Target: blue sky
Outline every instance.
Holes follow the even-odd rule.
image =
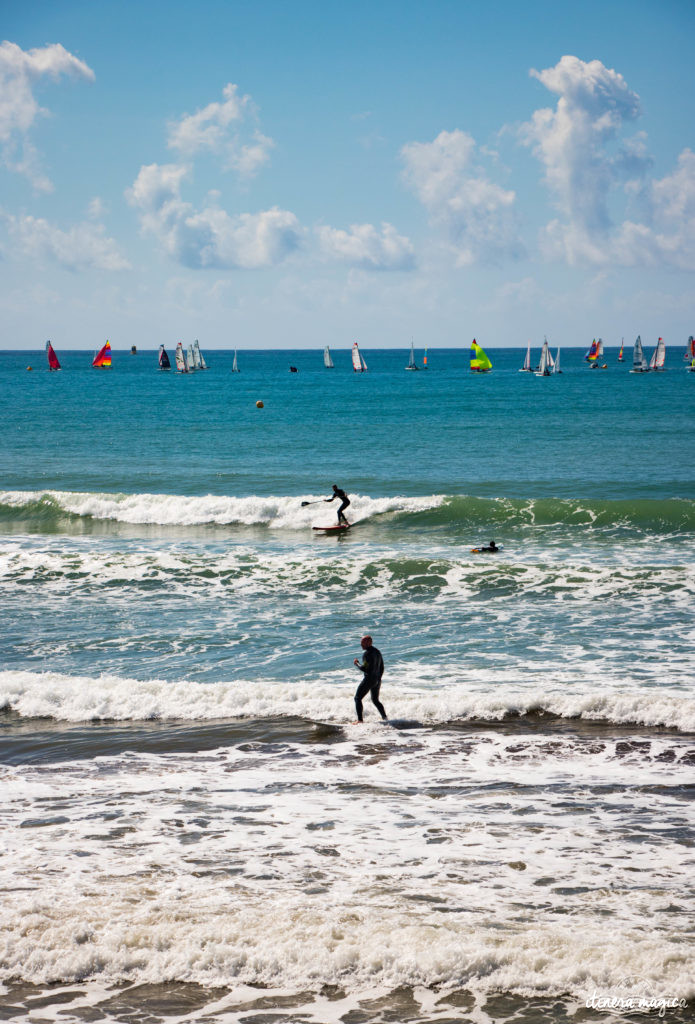
[[[355,340],[368,347],[467,346],[474,335],[487,348],[548,340],[560,346],[585,345],[600,334],[609,345],[641,335],[648,345],[660,335],[679,348],[695,330],[695,86],[692,71],[695,7],[691,0],[562,3],[382,2],[146,2],[36,2],[0,3],[0,348],[37,349],[50,336],[57,348],[94,348],[109,337],[114,347],[151,347],[199,338],[204,348],[347,347]]]

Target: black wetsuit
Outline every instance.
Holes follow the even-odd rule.
[[[336,498],[340,498],[342,502],[337,513],[339,523],[343,522],[347,523],[346,517],[344,515],[342,511],[350,505],[350,500],[344,490],[337,488],[331,498],[325,500],[330,503]]]
[[[360,668],[364,675],[355,695],[355,703],[358,721],[363,722],[363,707],[362,700],[370,691],[372,701],[384,721],[387,717],[385,710],[379,699],[379,694],[384,668],[384,662],[380,651],[373,646],[365,649],[363,659]]]

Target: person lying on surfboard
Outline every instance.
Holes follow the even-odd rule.
[[[363,722],[363,708],[362,699],[369,691],[371,695],[371,700],[379,712],[383,721],[387,721],[385,709],[379,699],[379,694],[384,668],[383,658],[380,651],[373,645],[371,635],[366,635],[361,640],[361,646],[364,652],[361,664],[358,658],[354,659],[354,665],[363,672],[363,679],[358,688],[354,697],[357,714],[357,719],[359,723]]]
[[[341,499],[341,504],[337,513],[339,524],[350,525],[342,511],[350,505],[350,500],[344,490],[340,489],[336,484],[332,484],[333,494],[330,498],[324,500],[324,502],[330,503],[337,498]]]

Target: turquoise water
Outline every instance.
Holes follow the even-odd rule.
[[[695,379],[672,348],[663,374],[634,375],[607,350],[607,371],[588,369],[577,349],[562,352],[562,374],[544,380],[519,372],[522,350],[492,351],[492,373],[470,374],[467,350],[430,350],[428,371],[406,374],[407,351],[366,351],[368,373],[353,374],[348,351],[333,351],[335,369],[324,370],[321,352],[239,352],[240,374],[231,374],[233,352],[205,352],[210,370],[189,375],[158,372],[155,352],[115,351],[111,370],[92,370],[89,354],[59,350],[63,371],[49,374],[43,353],[0,353],[0,765],[8,795],[1,813],[5,848],[0,883],[11,896],[0,911],[0,924],[13,939],[0,954],[0,980],[80,986],[93,1006],[103,985],[183,985],[132,996],[135,1009],[217,1005],[205,986],[226,992],[228,1020],[240,1020],[256,989],[295,995],[287,1020],[376,1020],[407,1010],[413,1020],[451,1019],[451,1006],[476,1006],[477,1020],[499,1020],[524,1010],[540,1020],[556,1020],[595,991],[616,992],[629,975],[652,991],[689,998],[692,967],[682,945],[682,913],[690,905],[691,789],[695,719],[692,611],[695,592],[695,463],[690,455]],[[365,726],[351,726],[360,636],[370,631],[387,664],[381,696],[393,725],[384,730],[367,704]],[[322,504],[334,482],[350,494],[350,532],[329,536],[311,529],[335,521],[336,504]],[[491,538],[503,547],[495,557],[470,551]],[[37,957],[27,915],[44,937]],[[103,1018],[122,1019],[107,999]]]

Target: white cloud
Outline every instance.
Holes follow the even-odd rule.
[[[540,239],[549,259],[561,258],[571,265],[580,263],[629,266],[666,264],[688,269],[695,269],[695,156],[688,148],[681,153],[676,170],[660,180],[649,180],[647,173],[652,164],[643,132],[624,139],[619,136],[625,125],[640,115],[640,98],[628,88],[623,76],[596,60],[586,63],[575,57],[565,55],[555,67],[530,73],[559,98],[556,109],[536,110],[531,121],[521,127],[521,140],[532,148],[544,167],[546,181],[553,194],[561,216],[545,226]],[[621,187],[627,200],[638,197],[644,218],[640,221],[626,217],[615,225],[609,213],[610,196]]]
[[[94,80],[94,73],[88,65],[71,54],[60,44],[52,44],[41,48],[24,51],[16,44],[4,40],[0,45],[0,142],[4,164],[10,169],[23,174],[31,180],[35,188],[42,191],[52,191],[51,182],[41,170],[39,156],[29,138],[29,133],[38,115],[46,115],[47,111],[39,107],[32,90],[34,83],[44,75],[56,80],[63,74]]]
[[[158,238],[166,252],[183,265],[194,268],[261,268],[275,266],[301,245],[303,231],[295,215],[276,207],[254,214],[242,214],[232,217],[224,210],[212,204],[199,211],[181,198],[181,186],[189,171],[180,165],[152,165],[142,167],[134,184],[126,193],[129,203],[139,210],[142,229]]]
[[[65,231],[43,219],[30,216],[8,216],[7,220],[9,231],[13,239],[13,250],[33,260],[46,260],[54,262],[69,270],[98,269],[110,271],[128,269],[130,265],[119,251],[115,241],[107,236],[103,225],[89,222],[80,223]]]
[[[494,261],[504,256],[515,258],[523,255],[523,247],[519,239],[515,216],[515,193],[490,181],[481,168],[474,163],[476,148],[475,140],[466,132],[455,130],[451,132],[443,131],[430,143],[411,142],[402,148],[401,155],[405,165],[404,179],[428,211],[433,224],[444,230],[455,251],[459,265],[467,265],[477,261]]]
[[[410,270],[415,266],[413,246],[407,238],[399,234],[391,224],[383,222],[380,233],[372,224],[352,225],[349,231],[323,226],[317,229],[321,251],[328,257],[362,269],[375,270]]]
[[[169,124],[168,147],[190,157],[204,151],[222,155],[225,168],[236,170],[242,177],[251,178],[267,162],[274,144],[272,139],[262,134],[255,125],[256,111],[249,95],[239,96],[237,85],[230,83],[223,88],[223,102],[213,102],[191,115],[187,114]],[[248,121],[253,122],[249,127]]]

